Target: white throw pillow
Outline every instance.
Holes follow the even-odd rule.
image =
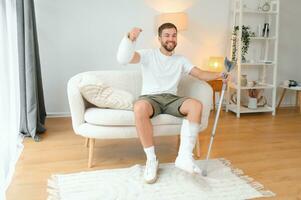
[[[98,77],[91,75],[85,75],[79,84],[79,89],[84,98],[89,102],[98,107],[104,108],[121,109],[132,110],[133,106],[133,102],[134,98],[132,94],[126,91],[108,86],[101,81],[96,78]]]

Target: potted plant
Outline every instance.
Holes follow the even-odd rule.
[[[259,91],[256,89],[249,89],[248,92],[249,95],[248,108],[253,109],[257,109],[257,99]]]
[[[249,89],[248,91],[249,99],[248,104],[248,108],[253,109],[257,109],[259,103],[259,106],[264,106],[266,104],[266,100],[264,96],[263,95],[263,91],[265,90],[261,89]]]
[[[254,37],[255,35],[255,33],[251,31],[250,32],[250,27],[248,26],[243,25],[242,28],[242,45],[243,43],[242,50],[242,55],[241,53],[242,58],[242,62],[246,62],[246,58],[245,56],[248,52],[250,40],[250,37]],[[232,39],[233,43],[232,48],[232,61],[236,61],[237,59],[236,55],[237,51],[237,39],[239,28],[239,26],[235,26],[232,35]]]
[[[248,91],[249,97],[248,108],[253,109],[257,109],[257,101],[260,95],[260,90],[258,89],[249,89]]]

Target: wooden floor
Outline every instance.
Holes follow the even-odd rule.
[[[276,193],[276,197],[267,199],[279,199],[284,200],[297,199],[301,199],[301,115],[298,108],[286,108],[281,110],[274,118],[270,113],[241,115],[243,116],[238,120],[233,113],[221,112],[220,121],[212,152],[212,158],[216,158],[223,157],[231,161],[234,166],[241,169],[248,175],[254,178],[261,183],[268,189]],[[24,142],[25,147],[20,159],[17,164],[15,174],[12,183],[7,192],[7,200],[39,200],[47,198],[47,180],[51,174],[60,173],[67,173],[87,170],[87,157],[88,149],[84,147],[84,139],[74,134],[72,130],[70,118],[48,118],[46,124],[47,132],[42,135],[42,141],[37,143],[27,137]],[[105,141],[97,140],[94,152],[94,168],[91,170],[113,168],[128,167],[137,163],[144,164],[145,157],[139,142],[137,139],[129,139],[125,140],[107,140]],[[155,139],[157,155],[162,163],[173,162],[177,154],[176,147],[177,137],[159,137]],[[201,159],[204,159],[208,143],[213,121],[213,114],[211,114],[209,128],[201,135],[202,152],[204,152]]]

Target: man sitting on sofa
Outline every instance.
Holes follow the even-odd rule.
[[[137,131],[145,152],[147,159],[144,174],[144,178],[147,183],[154,183],[157,178],[158,161],[155,153],[153,141],[153,127],[150,119],[162,113],[169,114],[178,117],[184,117],[181,129],[180,138],[181,139],[179,151],[175,163],[176,167],[190,173],[201,173],[200,168],[194,163],[193,154],[193,149],[195,145],[200,125],[202,109],[202,103],[197,100],[187,97],[181,97],[177,96],[177,87],[182,75],[188,74],[205,81],[227,77],[222,73],[208,72],[201,70],[192,64],[184,57],[175,53],[174,50],[177,45],[177,29],[175,25],[171,23],[165,23],[160,26],[158,30],[158,37],[161,47],[154,49],[146,49],[135,51],[135,44],[139,35],[143,31],[139,28],[133,28],[122,40],[119,47],[117,55],[117,59],[120,64],[139,63],[142,65],[142,76],[143,78],[142,93],[138,100],[134,103],[135,122]]]

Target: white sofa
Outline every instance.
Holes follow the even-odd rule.
[[[125,110],[108,109],[98,108],[87,102],[82,96],[78,87],[79,83],[84,76],[89,75],[97,76],[103,82],[113,87],[125,90],[133,94],[136,99],[140,94],[142,83],[141,71],[127,71],[121,70],[119,71],[96,71],[84,72],[76,75],[69,80],[67,89],[70,109],[72,120],[72,125],[75,133],[86,138],[86,146],[89,146],[88,167],[92,167],[93,150],[95,139],[136,138],[137,136],[134,119],[134,115],[133,111]],[[183,96],[188,96],[200,100],[203,104],[204,109],[202,114],[201,131],[207,128],[209,115],[212,102],[212,89],[206,82],[198,80],[190,76],[184,76],[179,84],[178,95]],[[179,135],[182,119],[166,114],[162,114],[151,119],[153,126],[154,136]],[[199,143],[197,143],[197,154],[199,157]]]

